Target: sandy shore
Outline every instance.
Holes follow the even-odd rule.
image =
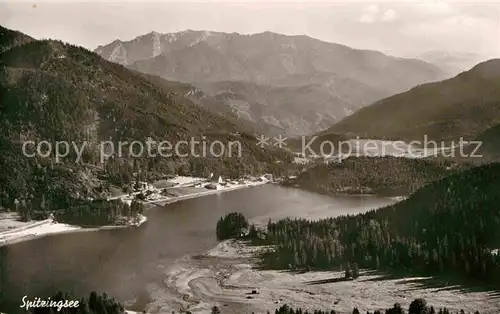
[[[68,232],[76,231],[82,229],[79,227],[60,223],[56,223],[49,219],[40,221],[7,231],[1,232],[0,235],[0,247],[3,246],[20,242],[25,241],[44,236],[52,234]]]
[[[169,313],[173,311],[189,310],[193,313],[209,313],[212,306],[217,305],[223,313],[265,313],[285,304],[311,310],[318,309],[334,309],[339,313],[351,313],[355,306],[363,313],[369,310],[390,308],[394,303],[398,302],[407,309],[411,301],[417,298],[423,298],[436,308],[446,307],[455,310],[463,309],[467,312],[478,310],[482,313],[497,313],[500,306],[500,298],[486,292],[462,292],[459,287],[430,287],[423,284],[427,278],[388,279],[363,270],[360,278],[352,281],[344,281],[342,272],[335,271],[327,272],[311,272],[298,274],[282,271],[261,271],[254,268],[256,261],[254,256],[256,248],[244,246],[241,242],[231,240],[223,242],[203,256],[191,258],[184,258],[166,272],[166,278],[161,286],[148,287],[154,302],[148,305],[147,313]]]
[[[140,219],[136,224],[119,226],[104,226],[96,228],[83,228],[79,226],[70,225],[68,224],[58,223],[50,219],[36,222],[14,229],[8,231],[0,232],[0,247],[3,246],[26,241],[35,239],[41,237],[57,234],[77,232],[86,232],[97,231],[107,229],[138,227],[147,221],[147,216],[141,215]]]

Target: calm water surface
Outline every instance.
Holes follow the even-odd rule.
[[[272,185],[265,185],[192,199],[169,205],[163,208],[157,207],[147,210],[148,222],[139,228],[55,235],[0,248],[0,311],[14,305],[19,306],[22,296],[27,295],[31,297],[41,296],[59,289],[71,291],[79,295],[88,293],[93,290],[104,292],[123,301],[130,301],[141,295],[147,285],[153,282],[160,282],[164,279],[165,271],[174,261],[187,255],[200,254],[216,245],[215,228],[217,220],[223,215],[230,212],[241,212],[254,223],[265,224],[269,218],[276,219],[287,217],[308,217],[315,219],[359,212],[394,203],[391,199],[375,197],[355,196],[325,196],[293,188],[288,188]]]

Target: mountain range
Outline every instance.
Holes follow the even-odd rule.
[[[325,42],[306,36],[289,36],[268,32],[250,35],[189,30],[183,32],[163,34],[152,32],[128,41],[116,40],[109,44],[99,47],[94,51],[104,58],[141,72],[158,76],[168,80],[189,83],[221,102],[238,116],[258,124],[268,124],[287,135],[309,134],[322,130],[357,110],[375,101],[409,89],[416,85],[445,78],[447,74],[436,66],[417,59],[405,59],[388,56],[376,51],[353,49],[343,45]]]

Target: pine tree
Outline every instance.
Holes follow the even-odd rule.
[[[352,271],[350,266],[349,263],[346,267],[345,272],[345,278],[348,279],[352,278]]]
[[[357,263],[353,263],[352,270],[352,276],[354,279],[359,277],[360,273],[359,275],[359,269]]]
[[[409,314],[426,314],[427,312],[427,304],[425,300],[420,298],[418,299],[416,299],[410,304],[409,309]]]

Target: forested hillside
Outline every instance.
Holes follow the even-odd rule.
[[[410,198],[394,205],[354,216],[347,216],[316,221],[286,219],[269,223],[267,227],[268,233],[266,244],[275,245],[277,250],[265,254],[263,258],[263,266],[280,269],[331,269],[356,263],[361,267],[433,275],[447,275],[497,285],[500,281],[500,256],[494,253],[500,246],[500,163],[495,163],[459,172],[431,184],[414,193]]]
[[[33,41],[34,39],[20,32],[12,30],[5,28],[0,25],[0,53],[9,49],[15,46],[21,45],[28,42]]]
[[[350,157],[339,163],[333,162],[326,164],[320,164],[310,167],[299,175],[293,184],[305,189],[322,193],[374,194],[390,196],[398,196],[407,195],[430,183],[453,173],[459,169],[470,167],[467,163],[456,164],[451,161],[436,159],[415,159],[388,156],[384,157]]]
[[[479,135],[476,140],[482,143],[480,150],[479,148],[479,153],[483,154],[487,158],[492,158],[498,160],[500,157],[500,124],[497,124]]]
[[[183,174],[206,175],[215,170],[232,177],[246,173],[281,172],[292,158],[281,150],[261,149],[252,133],[243,126],[202,108],[181,95],[169,91],[166,85],[157,85],[146,78],[120,65],[109,62],[83,48],[51,40],[35,41],[17,32],[9,32],[11,39],[2,44],[5,49],[0,56],[1,127],[0,144],[1,149],[0,164],[4,170],[0,179],[2,208],[13,208],[15,201],[26,201],[28,207],[58,209],[68,207],[74,199],[90,197],[101,197],[106,194],[108,183],[125,184],[132,180],[134,173],[141,172],[145,179],[150,174]],[[208,144],[216,140],[226,143],[238,141],[241,146],[241,156],[223,157],[208,156],[199,158],[194,156],[164,158],[159,156],[142,155],[136,158],[128,158],[132,150],[124,148],[125,157],[106,159],[101,163],[102,152],[99,144],[103,141],[112,141],[117,147],[119,142],[145,141],[149,139],[159,142],[166,141],[172,144],[192,138],[199,140],[205,139]],[[29,140],[39,143],[44,140],[55,145],[56,141],[74,142],[78,145],[87,144],[80,160],[75,163],[75,153],[72,149],[69,155],[56,163],[53,155],[46,158],[36,156],[28,159],[22,152],[22,143]]]

